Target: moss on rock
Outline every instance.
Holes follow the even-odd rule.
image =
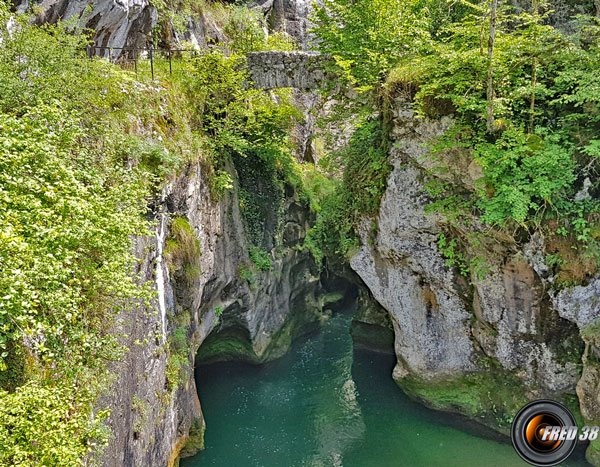
[[[199,348],[196,359],[200,364],[204,364],[222,361],[242,361],[254,364],[258,364],[278,358],[285,354],[291,345],[293,340],[304,334],[317,330],[326,315],[322,314],[320,307],[315,304],[303,310],[292,311],[281,328],[273,334],[266,348],[258,352],[253,345],[251,336],[247,329],[238,324],[224,326],[222,329],[213,331],[206,339]]]
[[[204,435],[206,426],[202,418],[198,418],[193,421],[191,428],[190,426],[189,434],[183,447],[180,453],[180,457],[182,458],[191,456],[195,454],[199,451],[204,449]]]
[[[485,372],[466,374],[459,377],[429,381],[411,375],[396,381],[403,391],[410,397],[436,410],[459,413],[477,421],[502,433],[509,434],[512,421],[519,409],[529,401],[526,395],[527,390],[519,378],[507,371],[495,368]]]
[[[211,333],[202,344],[199,349],[196,357],[197,361],[203,364],[219,361],[227,361],[240,360],[255,363],[260,363],[252,347],[251,341],[248,330],[240,327],[229,327],[222,330]]]
[[[585,454],[586,459],[591,465],[596,466],[600,466],[600,438],[590,442]]]

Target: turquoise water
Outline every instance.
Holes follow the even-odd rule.
[[[221,466],[226,467],[280,467],[295,466],[318,467],[395,467],[400,466],[489,467],[524,466],[510,444],[475,436],[472,428],[458,427],[456,417],[429,410],[411,401],[400,391],[391,378],[391,372],[394,362],[390,356],[354,351],[349,330],[351,313],[338,313],[331,318],[320,333],[295,343],[290,352],[277,361],[261,366],[253,366],[237,363],[217,364],[199,367],[196,373],[199,395],[207,424],[205,436],[205,450],[194,457],[182,460],[181,467]],[[584,466],[585,462],[571,458],[567,466]]]

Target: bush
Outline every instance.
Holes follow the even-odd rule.
[[[199,241],[193,229],[185,218],[181,217],[174,217],[170,223],[170,235],[166,242],[164,250],[164,255],[168,262],[170,272],[175,275],[183,274],[189,284],[198,278],[201,272],[199,266],[199,259],[202,254]]]
[[[272,262],[270,257],[268,253],[261,249],[257,247],[249,247],[249,255],[251,260],[259,271],[269,271],[272,267]]]
[[[0,465],[7,466],[54,465],[74,466],[81,465],[83,459],[94,451],[99,450],[107,441],[107,430],[101,422],[108,416],[108,412],[98,412],[92,421],[89,417],[90,406],[92,401],[81,395],[76,387],[62,384],[48,385],[30,382],[11,393],[0,390]]]
[[[143,292],[130,275],[130,269],[133,264],[130,236],[147,233],[145,224],[140,222],[145,191],[138,186],[136,170],[124,174],[116,167],[98,165],[94,154],[77,144],[84,135],[75,117],[56,104],[51,106],[38,105],[19,118],[3,114],[0,123],[0,220],[2,241],[0,245],[0,288],[5,291],[0,306],[0,348],[5,348],[9,340],[20,342],[26,336],[34,346],[33,351],[47,364],[55,364],[63,371],[74,372],[74,362],[90,365],[94,358],[108,358],[114,343],[112,337],[104,332],[106,324],[113,315],[127,305],[128,298],[141,297]]]

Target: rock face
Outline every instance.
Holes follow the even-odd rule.
[[[36,20],[39,24],[48,23],[55,23],[60,20],[75,20],[78,27],[90,29],[95,31],[93,38],[96,46],[110,48],[135,47],[144,47],[151,31],[157,23],[158,15],[155,7],[147,0],[127,0],[123,1],[109,0],[102,0],[93,2],[65,0],[43,0],[39,2],[27,0],[15,3],[16,11],[24,11],[35,5],[41,12],[36,15]],[[103,50],[99,54],[108,56],[109,50]],[[120,55],[120,51],[116,51],[111,55],[114,57]]]
[[[368,239],[370,222],[366,222],[361,233],[363,247],[351,260],[351,266],[360,276],[376,299],[392,315],[396,337],[395,343],[396,353],[400,357],[394,375],[421,374],[425,379],[474,369],[472,360],[473,352],[468,325],[469,313],[464,309],[450,269],[444,266],[445,261],[437,249],[435,219],[425,215],[422,186],[418,179],[419,171],[414,168],[401,168],[401,161],[397,160],[388,183],[388,190],[382,201],[375,247],[370,247]]]
[[[322,319],[319,274],[312,258],[299,248],[309,225],[308,210],[290,187],[282,196],[281,215],[268,234],[273,266],[267,271],[257,271],[248,255],[247,227],[241,214],[236,190],[217,201],[212,200],[206,175],[199,163],[184,170],[175,181],[165,188],[162,201],[157,201],[156,210],[159,221],[156,238],[137,241],[136,253],[142,260],[140,266],[141,278],[155,282],[159,295],[153,310],[126,311],[122,317],[121,331],[128,336],[124,342],[130,350],[114,369],[118,378],[103,402],[114,409],[108,422],[115,436],[104,452],[102,462],[106,466],[173,465],[180,451],[185,455],[193,454],[201,445],[204,424],[193,376],[194,359],[199,346],[206,360],[237,358],[258,362],[278,357],[287,350],[293,337]],[[195,257],[186,256],[184,264],[177,260],[184,253],[173,246],[176,225],[188,225],[189,240],[198,244]],[[175,386],[173,380],[172,368],[176,337],[181,332],[185,338],[185,362],[177,368]]]
[[[363,280],[378,303],[389,312],[394,327],[397,362],[393,376],[407,393],[435,408],[463,413],[505,432],[519,407],[529,399],[545,397],[568,401],[575,392],[583,348],[578,329],[600,314],[591,297],[596,295],[596,283],[562,292],[554,296],[551,292],[534,240],[523,249],[506,239],[482,240],[481,250],[485,252],[486,274],[471,273],[468,279],[456,268],[448,267],[438,244],[438,235],[448,226],[443,215],[425,212],[425,207],[430,201],[424,187],[434,162],[426,157],[428,143],[445,131],[452,123],[448,116],[435,121],[422,118],[415,119],[410,103],[401,97],[393,103],[391,164],[393,168],[377,219],[365,219],[361,234],[361,249],[351,260],[351,266]],[[468,189],[482,173],[459,153],[440,156],[450,169],[439,176],[460,181]],[[474,223],[473,234],[479,231]]]
[[[168,347],[162,327],[161,316],[152,309],[141,308],[122,313],[118,332],[126,335],[122,342],[129,350],[122,361],[115,363],[111,369],[117,378],[99,403],[100,407],[111,407],[111,414],[107,422],[114,436],[102,453],[100,465],[132,467],[142,465],[171,465],[171,453],[178,448],[177,444],[188,436],[192,428],[197,427],[196,433],[202,431],[203,420],[193,378],[187,377],[179,388],[171,391],[166,375],[169,362]],[[139,270],[142,280],[154,282],[157,269],[157,241],[153,238],[136,240],[136,255],[142,259]],[[168,305],[171,310],[173,306],[172,289],[165,283],[168,294]]]
[[[292,37],[300,44],[303,49],[307,49],[312,38],[309,32],[310,26],[309,18],[311,10],[311,5],[316,2],[309,0],[258,0],[255,7],[260,9],[268,20],[269,29],[286,33]]]

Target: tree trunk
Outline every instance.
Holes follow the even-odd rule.
[[[487,130],[490,134],[495,131],[494,111],[494,76],[494,70],[493,63],[497,16],[498,0],[491,0],[490,19],[490,28],[488,42],[488,65],[487,88]]]

